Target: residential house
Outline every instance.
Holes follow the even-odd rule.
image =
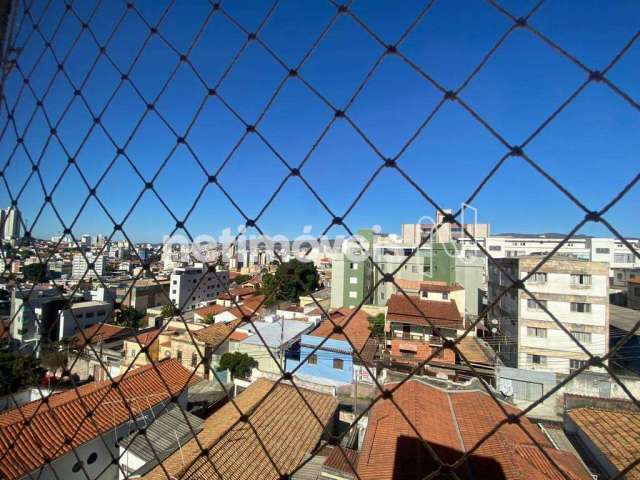
[[[187,411],[183,411],[178,405],[170,403],[163,412],[147,425],[142,426],[146,428],[144,436],[133,432],[119,442],[119,461],[120,465],[119,480],[140,476],[145,474],[158,464],[158,461],[168,457],[202,430],[203,420]]]
[[[465,479],[540,480],[591,480],[591,476],[582,463],[573,453],[556,448],[540,429],[524,416],[519,416],[519,423],[504,423],[505,414],[520,415],[521,411],[506,403],[492,397],[477,383],[473,388],[452,390],[431,385],[420,379],[410,379],[393,391],[393,399],[380,399],[371,409],[366,432],[357,463],[357,478],[364,480],[380,480],[424,478],[437,471],[441,461],[451,465],[466,454],[468,458],[450,472],[457,478]],[[398,384],[388,383],[385,388],[392,389]]]
[[[183,329],[174,329],[173,334],[160,341],[159,358],[174,358],[186,368],[196,370],[197,374],[205,378],[211,378],[211,369],[216,369],[219,363],[220,357],[231,349],[230,345],[244,340],[249,334],[239,328],[243,322],[237,319],[229,322],[219,322],[206,326],[189,324],[189,330]]]
[[[522,279],[541,263],[544,257],[537,255],[498,259],[489,265],[488,300],[490,304],[507,289],[491,312],[491,326],[497,330],[493,342],[503,363],[509,367],[568,373],[585,366],[589,357],[565,331],[570,331],[573,337],[594,355],[604,357],[608,351],[609,319],[609,267],[608,263],[589,261],[557,254],[545,262],[526,282],[526,287],[534,298],[522,289],[510,288],[513,282],[508,278]],[[602,368],[593,366],[587,368],[597,370]]]
[[[440,348],[445,340],[454,340],[465,328],[465,319],[458,308],[458,304],[464,305],[464,289],[460,286],[434,282],[422,282],[418,288],[418,296],[411,296],[400,293],[392,294],[387,303],[387,313],[385,321],[385,347],[386,357],[393,363],[415,365],[430,358],[430,363],[452,365],[456,363],[455,350]]]
[[[72,367],[72,373],[78,375],[81,380],[85,380],[90,376],[96,381],[106,380],[109,376],[114,377],[120,374],[120,370],[124,354],[124,340],[137,334],[132,329],[105,323],[97,323],[79,331],[70,339],[69,346],[71,352],[69,363]]]
[[[232,307],[243,303],[247,300],[252,298],[258,295],[258,291],[252,286],[243,286],[230,289],[228,292],[223,292],[218,295],[216,299],[216,304],[228,307]]]
[[[0,477],[7,480],[38,478],[44,480],[62,479],[69,480],[83,480],[104,474],[106,478],[117,478],[118,465],[112,461],[119,453],[118,442],[137,428],[142,427],[160,414],[173,397],[181,407],[185,409],[189,383],[200,380],[191,377],[190,372],[173,360],[158,362],[155,368],[149,366],[136,369],[117,379],[117,383],[107,381],[90,383],[68,391],[51,395],[44,406],[40,400],[0,413]]]
[[[150,480],[166,480],[167,474],[175,478],[233,478],[239,480],[258,480],[283,478],[297,469],[301,462],[314,451],[319,441],[333,434],[333,420],[339,401],[333,396],[305,389],[296,390],[293,386],[274,383],[265,379],[259,379],[236,397],[233,405],[229,402],[205,420],[196,438],[183,445],[181,449],[164,460],[162,468],[157,466],[143,478]],[[246,421],[241,421],[236,405],[242,412],[246,412]]]
[[[640,455],[640,409],[630,401],[568,395],[565,398],[565,405],[564,428],[575,447],[592,471],[595,478],[613,478],[640,479],[640,465],[636,462]],[[633,468],[628,468],[635,460],[636,464]]]
[[[281,373],[281,368],[284,369],[286,358],[295,345],[295,351],[299,351],[299,344],[301,336],[314,328],[315,324],[300,320],[280,319],[272,322],[256,321],[251,324],[246,324],[243,329],[250,335],[243,340],[233,344],[232,351],[248,354],[258,363],[258,369],[264,372]]]
[[[52,340],[58,340],[67,339],[71,337],[80,330],[93,325],[98,324],[111,323],[113,320],[113,309],[111,303],[98,301],[84,301],[72,304],[70,307],[60,311],[59,315],[57,328]]]
[[[363,311],[344,307],[330,313],[330,319],[325,319],[310,333],[302,335],[299,360],[291,358],[287,360],[287,370],[292,370],[302,363],[296,373],[300,377],[307,380],[339,386],[353,383],[356,368],[359,363],[358,355],[364,351],[371,334],[368,317]],[[340,331],[334,333],[334,324],[338,326]]]
[[[131,363],[133,363],[132,369],[136,368],[157,362],[162,358],[160,355],[160,343],[165,343],[172,336],[176,334],[174,329],[168,327],[162,330],[155,328],[145,330],[132,337],[130,337],[124,340],[124,353],[121,368],[121,372],[125,372]]]

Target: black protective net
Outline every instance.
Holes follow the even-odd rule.
[[[380,399],[392,401],[408,423],[412,423],[394,400],[394,393],[445,349],[453,350],[473,376],[481,376],[459,348],[459,343],[485,321],[492,310],[509,291],[523,290],[589,359],[519,414],[509,414],[493,389],[481,382],[505,417],[453,463],[443,461],[414,425],[410,426],[438,466],[426,478],[447,474],[457,479],[460,466],[505,424],[520,424],[520,419],[589,367],[602,367],[638,407],[639,403],[607,362],[637,333],[640,322],[603,356],[595,355],[527,289],[527,281],[586,225],[596,222],[627,247],[629,254],[640,259],[639,251],[606,219],[607,215],[637,184],[640,172],[600,208],[588,207],[530,153],[529,147],[586,89],[605,89],[637,114],[640,103],[609,75],[633,48],[640,31],[636,31],[604,65],[587,65],[535,26],[535,17],[544,2],[532,5],[526,13],[516,13],[492,0],[482,6],[507,25],[479,61],[469,66],[467,76],[457,84],[443,84],[403,52],[403,46],[438,5],[426,1],[405,20],[402,32],[391,39],[381,35],[351,3],[326,2],[326,21],[305,35],[306,43],[292,63],[286,32],[264,34],[283,6],[279,0],[247,10],[222,2],[73,2],[35,1],[2,1],[3,17],[1,126],[3,199],[22,212],[23,245],[29,246],[41,265],[50,262],[68,239],[85,261],[86,270],[73,289],[65,289],[62,300],[66,306],[81,290],[84,279],[108,289],[82,245],[79,228],[89,216],[99,217],[111,229],[97,255],[105,255],[111,242],[124,242],[142,267],[128,287],[129,293],[141,278],[159,283],[150,258],[140,258],[130,232],[152,203],[171,235],[181,233],[194,242],[190,221],[203,203],[211,203],[211,192],[215,192],[218,211],[228,207],[244,226],[236,238],[252,229],[264,235],[263,223],[282,191],[296,183],[329,220],[318,238],[338,229],[353,237],[348,218],[385,170],[395,172],[407,189],[417,193],[427,206],[445,217],[421,242],[426,246],[444,225],[459,227],[512,285],[500,291],[455,340],[447,340],[432,323],[433,332],[444,339],[440,346],[389,389],[379,383],[365,360],[359,359],[375,382],[373,401],[359,410],[350,428],[315,447],[313,454],[290,471],[282,471],[276,461],[264,478],[287,478],[301,469],[329,444],[342,451],[341,442]],[[516,162],[533,178],[540,179],[580,212],[581,219],[524,278],[513,278],[461,222],[462,209],[448,214],[416,176],[403,168],[403,156],[449,104],[454,105],[499,144],[502,152],[463,203],[471,205],[500,170]],[[517,142],[500,134],[500,128],[464,100],[464,93],[517,31],[572,66],[583,80],[533,128]],[[438,99],[393,155],[366,131],[351,111],[378,71],[389,66],[408,68]],[[122,466],[120,451],[112,452],[112,460],[99,475],[88,474],[84,451],[74,445],[88,424],[100,431],[99,406],[109,401],[127,410],[135,436],[145,437],[154,419],[139,422],[144,407],[133,401],[107,365],[102,365],[112,386],[91,397],[80,395],[81,421],[69,432],[63,419],[53,418],[47,434],[62,440],[54,452],[45,437],[30,439],[43,450],[40,459],[49,469],[20,468],[21,452],[13,451],[18,442],[2,443],[0,463],[11,461],[18,478],[60,477],[52,461],[67,445],[87,479],[113,473],[115,464],[121,477],[129,474]],[[378,163],[361,187],[350,181],[352,202],[337,210],[330,191],[319,190],[305,168],[337,125],[359,138]],[[339,103],[307,77],[305,67],[336,29],[357,30],[361,42],[371,42],[375,56]],[[294,153],[277,147],[264,123],[291,83],[325,108],[322,126],[306,145],[298,145]],[[282,173],[274,186],[228,185],[224,172],[236,162],[251,170],[261,161],[242,150],[250,142],[270,157],[267,169]],[[25,309],[39,318],[31,301],[37,294],[37,284],[28,282],[12,268],[16,256],[3,244],[4,278],[25,302],[7,319],[6,330]],[[255,412],[283,382],[292,385],[323,431],[326,427],[296,383],[295,373],[329,341],[326,337],[291,372],[285,372],[276,356],[270,353],[281,374],[266,396],[252,407]],[[390,282],[423,315],[410,296],[396,282],[395,275],[410,262],[418,247],[391,271],[384,271],[370,255],[368,259],[378,278],[353,312],[358,312],[380,285]],[[249,54],[252,62],[268,62],[274,72],[268,81],[231,88],[239,79],[233,74]],[[199,478],[216,473],[215,444],[206,446],[191,466],[184,466],[185,478]],[[272,457],[269,442],[262,442],[250,419],[232,398],[228,399],[240,415],[219,437],[238,435],[238,424],[254,434],[267,459]],[[156,363],[150,363],[170,399],[156,415],[177,405],[198,443],[198,437],[172,386]],[[50,409],[48,400],[31,409],[16,408],[21,420],[12,438],[19,438],[38,413]],[[252,108],[234,106],[244,87],[265,89],[264,102]],[[184,305],[177,305],[174,321],[182,321],[199,354],[187,384],[206,360],[183,315]],[[40,243],[35,233],[45,221],[61,234],[53,245]],[[48,356],[64,374],[74,370],[63,350],[52,348]],[[198,188],[191,195],[182,191],[178,171],[197,179]],[[211,129],[215,120],[224,131],[224,141],[195,132],[203,125]],[[133,369],[139,356],[151,358],[147,343],[140,345],[123,374]],[[221,48],[228,51],[211,66],[202,57]],[[83,334],[86,353],[103,363],[91,340]],[[172,478],[151,441],[146,442],[167,478]],[[208,142],[229,145],[224,154],[212,154]],[[151,122],[166,134],[156,139],[145,130]],[[208,270],[217,278],[221,259],[207,262]],[[570,478],[543,449],[539,450],[564,478]],[[151,150],[155,162],[140,164],[145,149]],[[112,152],[98,162],[92,151],[99,142],[100,152]],[[332,323],[329,312],[312,293],[313,302]],[[57,325],[37,325],[44,339]],[[247,195],[258,200],[259,208],[245,209]],[[640,463],[638,457],[619,473],[620,478]],[[342,452],[355,477],[360,478],[350,456]],[[180,94],[188,91],[191,105],[181,105]],[[121,189],[121,201],[103,200]],[[175,36],[185,19],[191,20],[182,35]],[[334,326],[335,333],[343,333],[348,323]],[[295,123],[296,108],[284,112]],[[343,182],[339,171],[332,173],[335,183]],[[246,313],[243,319],[253,324],[255,317]],[[302,6],[289,15],[305,15]],[[80,388],[72,376],[70,390]],[[205,277],[192,286],[195,293]],[[266,297],[254,312],[272,299]],[[226,384],[217,380],[229,398]],[[230,330],[219,344],[234,335]],[[259,329],[254,331],[266,346]],[[230,294],[232,304],[242,307]],[[528,430],[520,428],[535,443]]]

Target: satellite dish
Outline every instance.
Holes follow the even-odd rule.
[[[513,387],[511,381],[506,382],[505,381],[501,382],[501,386],[500,390],[501,394],[505,396],[506,397],[512,397],[513,395]]]

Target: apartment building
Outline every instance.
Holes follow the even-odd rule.
[[[609,268],[607,263],[582,260],[569,256],[557,255],[545,263],[526,283],[527,288],[558,320],[579,341],[594,355],[604,356],[608,350],[609,318],[608,276]],[[510,289],[493,309],[488,327],[495,329],[494,347],[505,364],[510,367],[568,373],[583,366],[588,357],[579,347],[542,308],[538,303],[522,290]],[[522,257],[500,259],[495,263],[515,279],[522,279],[542,261],[542,256],[531,255]],[[490,264],[488,279],[488,299],[490,303],[505,289],[509,288],[511,281],[496,265]]]
[[[480,224],[475,222],[475,214],[472,223],[468,223],[468,209],[464,212],[466,218],[459,218],[462,227],[454,224],[444,223],[444,215],[438,211],[435,212],[435,222],[429,222],[413,224],[401,224],[401,234],[403,243],[419,245],[424,241],[428,242],[447,243],[459,239],[468,237],[467,233],[479,240],[487,238],[490,234],[490,224]],[[451,214],[454,212],[449,209],[444,209],[445,214]]]
[[[27,289],[21,291],[15,288],[12,293],[11,304],[11,317],[12,321],[10,326],[11,336],[14,340],[20,343],[22,349],[27,351],[36,350],[40,342],[41,336],[46,335],[55,330],[59,312],[63,307],[65,302],[60,289],[46,285],[36,285],[33,290]]]
[[[0,231],[2,234],[2,238],[7,241],[19,239],[21,237],[22,225],[21,214],[17,207],[8,207],[10,208],[0,210]]]
[[[69,338],[74,335],[77,331],[96,324],[102,324],[111,323],[113,319],[112,305],[108,302],[94,301],[76,302],[68,308],[60,311],[57,328],[52,334],[51,340],[59,340]]]
[[[170,276],[170,299],[175,305],[184,310],[190,310],[196,308],[202,304],[208,302],[215,300],[217,296],[228,288],[229,276],[229,271],[219,270],[213,272],[209,272],[207,267],[200,263],[191,266],[176,268]]]
[[[80,254],[76,254],[73,256],[72,269],[72,279],[82,279],[80,278],[88,279],[104,276],[105,270],[104,255],[99,255],[97,256],[91,253],[87,253],[86,258]],[[88,262],[92,264],[92,268],[90,270]]]

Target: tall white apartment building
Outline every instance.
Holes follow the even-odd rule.
[[[10,208],[0,210],[0,226],[2,229],[1,233],[4,240],[18,240],[21,236],[21,214],[17,207],[8,207]]]
[[[104,256],[100,255],[96,256],[91,253],[87,253],[86,257],[90,263],[93,263],[94,269],[87,271],[88,267],[87,260],[80,254],[74,255],[72,265],[72,279],[80,279],[84,277],[84,279],[96,278],[96,273],[98,277],[104,275]]]
[[[228,286],[229,276],[228,271],[221,270],[213,272],[209,272],[207,267],[200,263],[193,266],[181,267],[175,269],[170,277],[170,300],[177,306],[184,310],[190,310],[199,306],[200,303],[215,300],[218,295],[226,290]]]
[[[594,355],[603,356],[608,351],[609,331],[609,299],[608,295],[609,267],[607,263],[582,260],[573,257],[556,255],[544,264],[536,274],[526,281],[526,287],[556,318],[581,343]],[[568,373],[584,365],[588,357],[579,347],[541,307],[525,291],[510,289],[493,309],[488,326],[496,328],[492,344],[503,362],[510,367]],[[500,259],[496,262],[515,279],[522,279],[540,263],[542,256],[532,255],[520,257]],[[490,304],[511,283],[509,278],[490,262],[488,280],[488,300]],[[597,371],[602,369],[595,367],[590,369]]]

